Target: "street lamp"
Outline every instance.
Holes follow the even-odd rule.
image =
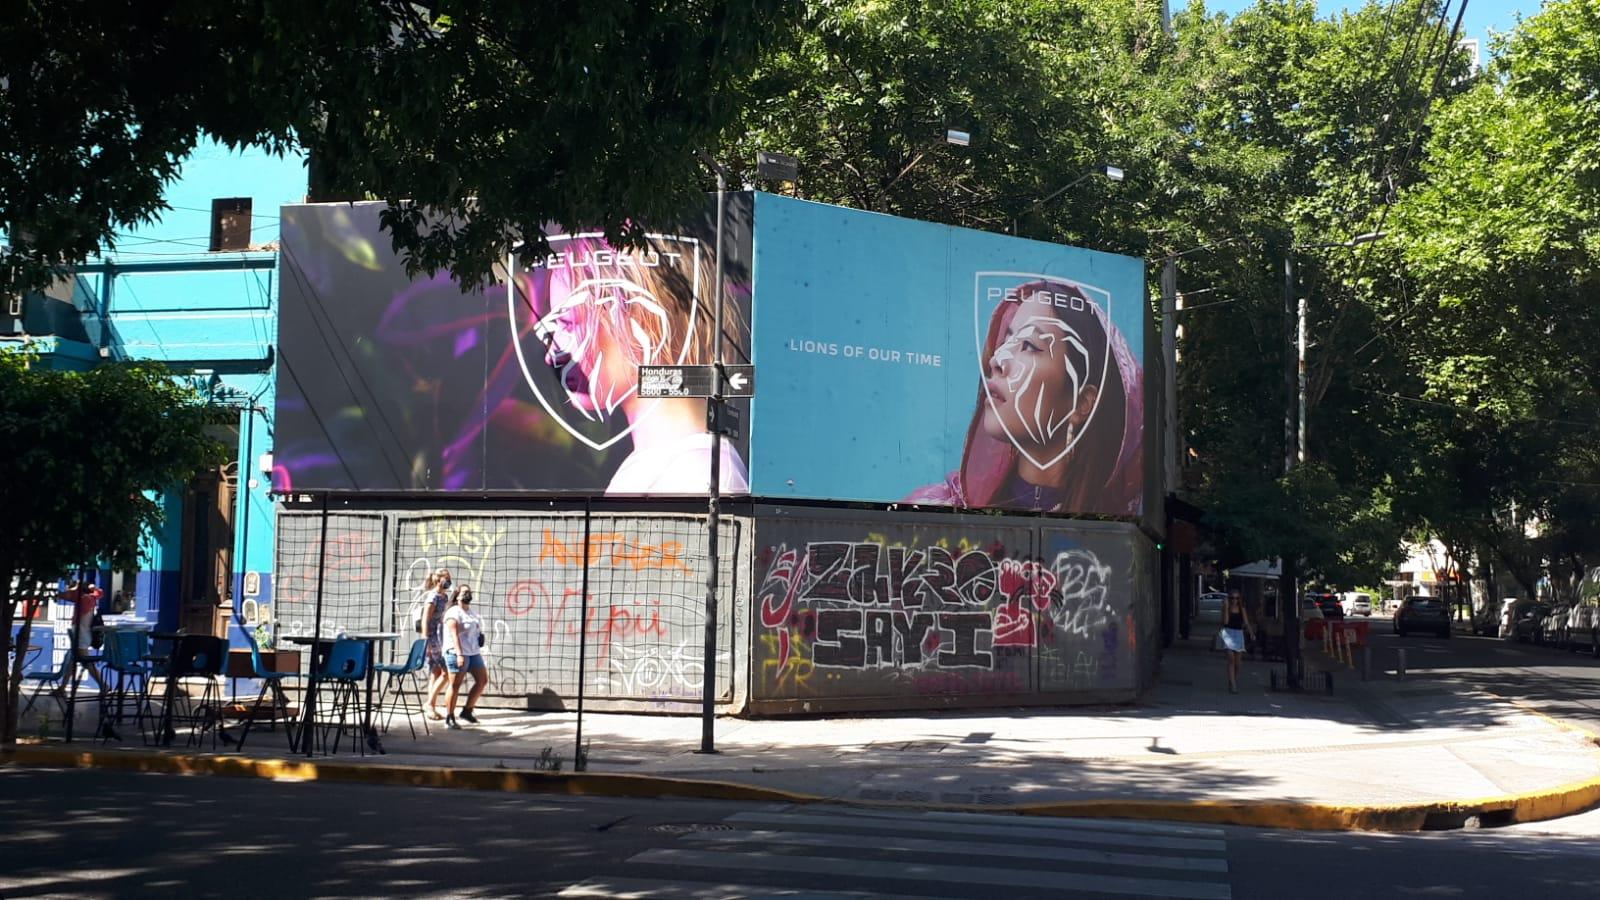
[[[1010,233],[1015,236],[1018,232],[1018,224],[1020,217],[1028,214],[1091,177],[1100,176],[1113,183],[1118,183],[1124,180],[1125,170],[1119,166],[1108,164],[1100,164],[1092,168],[1075,179],[1029,205],[1020,215],[1013,217]]]

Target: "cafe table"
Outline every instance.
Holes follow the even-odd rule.
[[[302,721],[298,739],[290,744],[295,753],[303,749],[308,757],[315,753],[312,739],[315,717],[316,696],[319,689],[318,673],[328,650],[338,638],[303,635],[293,635],[280,638],[284,642],[311,648],[310,678],[302,711]],[[367,644],[368,662],[365,678],[365,698],[363,720],[363,729],[368,747],[380,754],[386,753],[373,722],[373,695],[375,678],[376,646],[379,641],[394,642],[400,637],[400,632],[347,632],[340,636],[344,639],[361,641]]]

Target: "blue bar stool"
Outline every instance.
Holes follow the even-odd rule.
[[[272,696],[270,727],[275,730],[278,722],[284,721],[291,751],[294,745],[294,731],[288,697],[283,687],[284,680],[297,680],[301,677],[298,672],[285,672],[269,671],[263,663],[260,649],[252,634],[247,630],[244,635],[249,643],[254,677],[262,681],[261,688],[248,716],[243,732],[237,746],[242,749],[257,717],[261,705],[269,690]]]
[[[405,711],[413,739],[417,738],[412,717],[413,709],[407,697],[407,688],[409,684],[411,697],[416,699],[415,714],[422,713],[422,693],[416,682],[416,677],[426,665],[426,639],[420,638],[414,641],[407,659],[404,663],[378,664],[373,669],[388,676],[377,700],[379,711],[384,710],[387,699],[387,713],[383,730],[387,732],[397,709]],[[425,734],[430,733],[425,717],[423,721]]]
[[[361,698],[371,663],[370,643],[363,641],[341,638],[334,641],[324,658],[317,677],[320,685],[328,688],[330,692],[327,705],[323,706],[319,697],[319,709],[337,713],[337,723],[327,722],[322,733],[324,752],[336,753],[345,731],[352,728],[356,733],[353,738],[364,756],[366,747],[361,732],[367,722]],[[333,731],[333,744],[329,750],[328,731]],[[354,722],[350,722],[352,705],[355,709]]]

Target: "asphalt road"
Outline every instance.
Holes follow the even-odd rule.
[[[1391,620],[1386,617],[1372,617],[1373,668],[1392,672],[1396,668],[1399,649],[1405,648],[1407,670],[1420,678],[1449,680],[1469,684],[1520,702],[1600,735],[1600,661],[1590,653],[1554,649],[1457,631],[1448,639],[1412,634],[1402,638],[1393,633]]]
[[[1475,897],[1591,898],[1600,895],[1600,842],[1591,834],[1512,829],[1404,835],[1298,833],[1159,824],[663,800],[611,800],[87,771],[30,770],[0,767],[0,897],[344,897],[659,896],[663,897],[838,896],[1040,897],[1139,896],[1222,898]]]

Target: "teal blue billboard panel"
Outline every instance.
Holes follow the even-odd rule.
[[[761,377],[751,422],[752,494],[763,497],[996,508],[1137,517],[1143,513],[1146,478],[1144,366],[1147,319],[1143,262],[1134,258],[760,194],[755,206],[753,355]]]

